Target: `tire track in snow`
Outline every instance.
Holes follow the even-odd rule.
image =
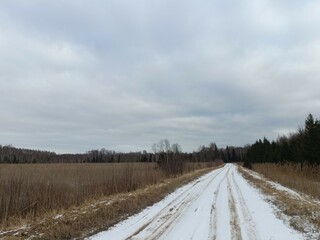
[[[236,181],[235,182],[234,174],[235,168],[233,165],[233,170],[231,176],[231,187],[232,193],[235,198],[235,204],[237,213],[239,217],[241,229],[241,234],[244,239],[254,240],[258,240],[261,238],[260,237],[256,229],[255,223],[249,210],[244,198],[238,185]]]
[[[126,240],[131,239],[149,226],[155,219],[160,217],[160,215],[166,212],[170,212],[174,209],[174,205],[178,202],[180,198],[182,201],[185,196],[184,194],[189,191],[190,191],[190,189],[200,183],[200,179],[199,179],[194,183],[193,182],[192,186],[185,187],[182,191],[163,208],[151,219],[145,224],[139,227],[139,229],[132,234],[126,238]],[[135,226],[136,226],[139,221],[137,222],[135,222],[128,226],[128,228]],[[148,214],[145,214],[140,220],[142,220],[146,218]],[[208,175],[204,177],[204,181],[205,180],[210,177]]]
[[[197,192],[196,196],[192,196],[194,197],[188,201],[189,204],[183,209],[178,213],[178,216],[171,215],[170,217],[170,221],[167,221],[165,225],[163,224],[162,224],[164,227],[157,229],[159,230],[155,233],[149,238],[146,239],[149,240],[156,240],[160,238],[165,238],[166,235],[170,233],[170,231],[174,226],[173,222],[178,222],[185,208],[189,207],[189,205],[197,200],[201,195],[216,178],[217,177],[224,171],[226,170],[222,168],[217,174],[213,176],[209,182]],[[197,211],[197,208],[194,210]],[[191,193],[187,194],[190,195],[190,194]]]
[[[228,187],[227,185],[228,191],[228,201],[230,212],[230,219],[231,233],[232,239],[237,240],[242,240],[241,230],[240,226],[240,222],[234,198],[231,187],[230,183],[230,179],[229,174],[227,178],[228,183]]]
[[[217,170],[217,171],[212,178],[212,173],[207,175],[204,179],[198,180],[190,187],[184,190],[180,195],[175,198],[164,208],[158,213],[146,224],[141,227],[135,232],[133,234],[126,238],[126,240],[134,239],[145,239],[150,240],[157,239],[161,236],[167,231],[169,230],[170,226],[174,225],[173,223],[179,220],[179,218],[187,207],[200,196],[203,191],[214,181],[216,177],[220,175],[226,169],[222,168]],[[200,184],[207,183],[196,191],[196,195],[192,190],[199,182]],[[140,238],[139,234],[143,232],[151,233],[149,234],[151,235]]]
[[[210,228],[209,239],[212,240],[216,240],[217,236],[217,203],[218,203],[217,201],[221,187],[222,182],[227,178],[225,177],[229,174],[230,168],[229,166],[228,169],[226,173],[222,179],[219,182],[214,193],[214,200],[211,208],[210,215],[211,216],[210,221]]]

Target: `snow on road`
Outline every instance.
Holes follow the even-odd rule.
[[[304,239],[301,234],[290,228],[274,215],[272,207],[266,202],[258,191],[249,185],[247,181],[238,173],[237,167],[231,164],[226,164],[224,167],[213,171],[178,189],[159,202],[137,214],[121,222],[108,230],[91,237],[90,239],[95,240],[101,239],[124,240],[128,239],[137,240],[165,239],[180,240],[196,239],[225,240],[229,239],[270,240],[287,240]]]

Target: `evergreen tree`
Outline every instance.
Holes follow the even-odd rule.
[[[320,120],[315,120],[311,114],[309,114],[305,121],[305,129],[299,129],[297,133],[292,134],[288,137],[285,136],[281,137],[275,142],[270,143],[265,137],[262,142],[261,138],[253,144],[248,150],[245,156],[246,161],[253,163],[260,163],[267,162],[282,163],[288,162],[299,163],[302,169],[305,163],[312,165],[320,165]]]
[[[312,115],[310,113],[305,122],[305,131],[303,145],[303,156],[308,163],[312,165],[315,165],[318,161],[319,163],[319,158],[320,156],[316,154],[319,152],[318,148],[320,147],[318,144],[318,137],[319,139],[317,132],[317,125]]]

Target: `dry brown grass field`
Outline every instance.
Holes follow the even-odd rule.
[[[77,206],[91,199],[98,199],[104,196],[120,193],[133,191],[150,185],[159,183],[169,177],[153,163],[103,163],[101,164],[30,164],[0,165],[0,227],[5,227],[17,223],[23,218],[34,219],[49,212],[70,208],[72,206]],[[204,164],[196,164],[188,163],[185,171],[188,172],[204,166]]]
[[[267,163],[263,163],[259,164],[253,164],[253,170],[262,174],[267,178],[271,180],[279,183],[290,188],[301,192],[309,195],[316,198],[320,199],[320,166],[317,167],[305,166],[301,169],[299,164],[289,164],[291,163],[281,165],[277,164]]]

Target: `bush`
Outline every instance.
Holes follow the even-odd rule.
[[[176,154],[171,153],[166,155],[163,154],[162,157],[160,154],[160,158],[158,162],[157,162],[159,167],[163,170],[165,174],[174,176],[183,174],[185,170],[186,166],[186,162],[184,160],[177,157]]]
[[[250,161],[246,160],[245,159],[243,166],[244,167],[250,169],[252,169],[252,165]]]

